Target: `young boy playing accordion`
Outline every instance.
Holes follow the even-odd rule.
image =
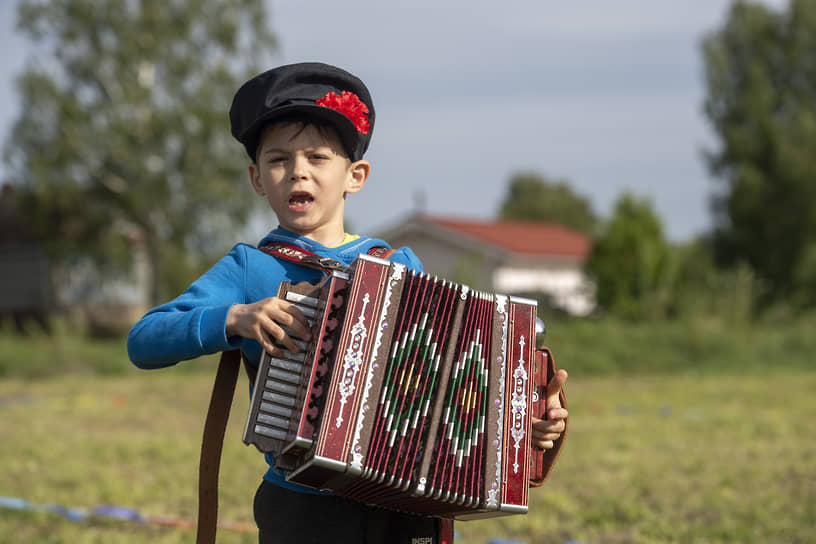
[[[358,255],[378,247],[391,249],[383,240],[344,233],[344,208],[346,196],[362,190],[370,175],[371,165],[363,157],[372,136],[375,114],[369,91],[360,79],[339,68],[319,63],[301,63],[275,68],[250,79],[236,92],[230,112],[232,135],[244,145],[251,161],[248,168],[251,185],[257,194],[266,199],[277,217],[278,225],[258,243],[282,242],[348,266]],[[146,369],[161,368],[214,352],[240,349],[250,365],[258,366],[263,349],[273,355],[301,350],[295,340],[309,341],[310,331],[305,316],[296,306],[276,296],[280,282],[316,282],[322,272],[274,257],[250,245],[239,244],[177,298],[148,312],[131,330],[128,341],[128,353],[135,366]],[[286,481],[284,473],[274,468],[274,456],[266,453],[267,469],[255,498],[254,512],[261,542],[337,542],[439,543],[439,520],[376,508]],[[556,400],[567,374],[560,370],[548,389],[548,398],[554,399],[545,421],[533,419],[533,444],[539,448],[550,448],[563,430],[567,412]],[[414,270],[422,270],[421,262],[409,248],[399,248],[389,258]]]

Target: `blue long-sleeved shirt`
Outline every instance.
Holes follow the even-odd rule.
[[[320,271],[277,259],[248,244],[237,244],[231,251],[175,299],[148,312],[131,328],[127,346],[130,359],[138,368],[149,369],[167,367],[182,361],[221,351],[240,348],[251,365],[258,366],[263,349],[257,341],[240,337],[226,337],[226,320],[231,305],[252,303],[276,295],[281,282],[317,281],[322,275]],[[330,248],[277,227],[264,238],[258,246],[271,242],[288,243],[348,265],[361,253],[366,253],[373,247],[390,247],[384,241],[368,237],[362,237],[334,248]],[[267,453],[266,458],[269,468],[264,477],[268,481],[297,491],[312,492],[310,488],[287,482],[283,473],[274,469],[274,457]],[[391,256],[391,260],[406,265],[409,269],[422,270],[421,262],[409,248],[400,248]]]

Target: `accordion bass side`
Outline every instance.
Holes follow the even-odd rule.
[[[277,467],[288,472],[287,480],[383,507],[446,518],[469,519],[527,512],[529,481],[541,478],[541,452],[531,451],[531,415],[543,414],[547,369],[535,347],[536,302],[530,300],[486,293],[431,276],[410,272],[405,266],[361,254],[346,270],[334,272],[318,285],[281,283],[278,296],[296,304],[312,323],[312,341],[302,345],[304,351],[271,358],[265,351],[256,378],[243,441],[275,456]]]

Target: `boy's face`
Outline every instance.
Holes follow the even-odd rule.
[[[364,160],[351,163],[345,154],[339,139],[332,130],[320,130],[314,126],[288,122],[272,124],[264,130],[254,163],[249,166],[250,178],[254,189],[260,196],[265,196],[278,218],[281,227],[292,232],[309,238],[328,246],[338,245],[344,237],[344,194],[355,193],[363,187],[370,171],[370,165]]]

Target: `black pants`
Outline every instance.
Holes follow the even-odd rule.
[[[259,544],[293,543],[316,544],[439,544],[438,519],[405,514],[368,506],[332,495],[317,495],[300,493],[263,481],[256,493],[254,501],[254,516],[259,529]]]

